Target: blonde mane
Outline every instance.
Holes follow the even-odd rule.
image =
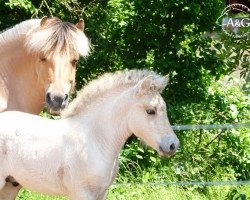
[[[64,22],[57,18],[51,18],[44,25],[40,26],[41,19],[31,19],[18,24],[13,27],[6,30],[0,33],[0,42],[1,46],[8,45],[11,41],[15,41],[18,39],[23,42],[28,52],[33,53],[41,53],[46,56],[52,53],[60,53],[69,55],[76,52],[83,56],[87,56],[90,50],[90,47],[88,39],[82,31],[78,30],[74,24],[68,22]]]
[[[107,73],[101,76],[97,79],[90,82],[85,86],[77,93],[77,97],[71,102],[68,108],[63,111],[62,115],[65,119],[66,118],[76,115],[83,112],[86,108],[94,102],[103,97],[105,94],[110,93],[114,90],[118,88],[126,88],[131,87],[135,85],[141,80],[146,77],[152,75],[154,79],[156,82],[161,79],[163,79],[163,77],[153,72],[146,70],[129,70],[127,71],[120,71],[113,73]],[[165,88],[155,88],[156,90],[161,91]]]
[[[53,18],[48,20],[48,22],[40,26],[39,26],[27,33],[26,45],[27,49],[31,52],[41,52],[47,55],[53,53],[57,53],[70,54],[73,52],[79,52],[83,56],[88,55],[89,51],[89,43],[87,38],[82,31],[78,30],[74,24],[68,22],[64,22],[57,18]]]

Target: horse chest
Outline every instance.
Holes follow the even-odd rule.
[[[89,160],[80,164],[83,166],[77,166],[81,168],[81,170],[77,170],[79,174],[73,176],[80,180],[75,180],[75,181],[83,184],[84,185],[88,185],[92,187],[90,188],[96,188],[97,191],[101,188],[107,188],[112,182],[116,174],[117,170],[117,165],[116,161],[106,162],[102,157],[96,156],[96,157],[92,159],[87,159]],[[89,154],[90,158],[91,157],[93,155]]]

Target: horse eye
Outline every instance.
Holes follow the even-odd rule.
[[[45,57],[41,57],[40,60],[41,62],[45,62],[46,60],[46,58]]]
[[[77,61],[79,60],[75,59],[73,60],[72,61],[72,65],[74,66],[79,62]]]
[[[156,113],[157,112],[153,109],[148,109],[146,110],[147,114],[151,115],[155,115]]]

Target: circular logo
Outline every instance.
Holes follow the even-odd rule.
[[[247,6],[240,4],[233,4],[229,5],[224,9],[219,17],[216,22],[216,24],[222,27],[222,29],[228,36],[236,38],[240,38],[249,36],[250,30],[250,10]],[[239,12],[241,14],[232,14],[232,12],[236,12],[235,11]]]

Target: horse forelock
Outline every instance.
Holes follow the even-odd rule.
[[[152,75],[155,82],[157,82],[163,78],[163,76],[159,75],[154,72],[146,70],[129,70],[127,71],[120,71],[113,73],[106,73],[98,78],[90,82],[85,86],[77,93],[77,97],[70,103],[69,107],[62,112],[62,117],[66,118],[77,115],[84,112],[91,104],[95,102],[99,99],[104,97],[107,94],[112,94],[112,92],[116,91],[120,88],[125,90],[136,85],[139,81],[148,76]],[[151,88],[152,90],[160,92],[163,88]]]
[[[28,32],[26,38],[25,45],[29,53],[37,53],[42,54],[45,56],[56,54],[68,55],[75,54],[75,52],[79,53],[80,55],[84,56],[88,55],[90,49],[88,40],[84,33],[77,29],[76,26],[68,22],[64,22],[57,18],[53,18],[48,20],[49,21],[41,26],[38,26]]]

